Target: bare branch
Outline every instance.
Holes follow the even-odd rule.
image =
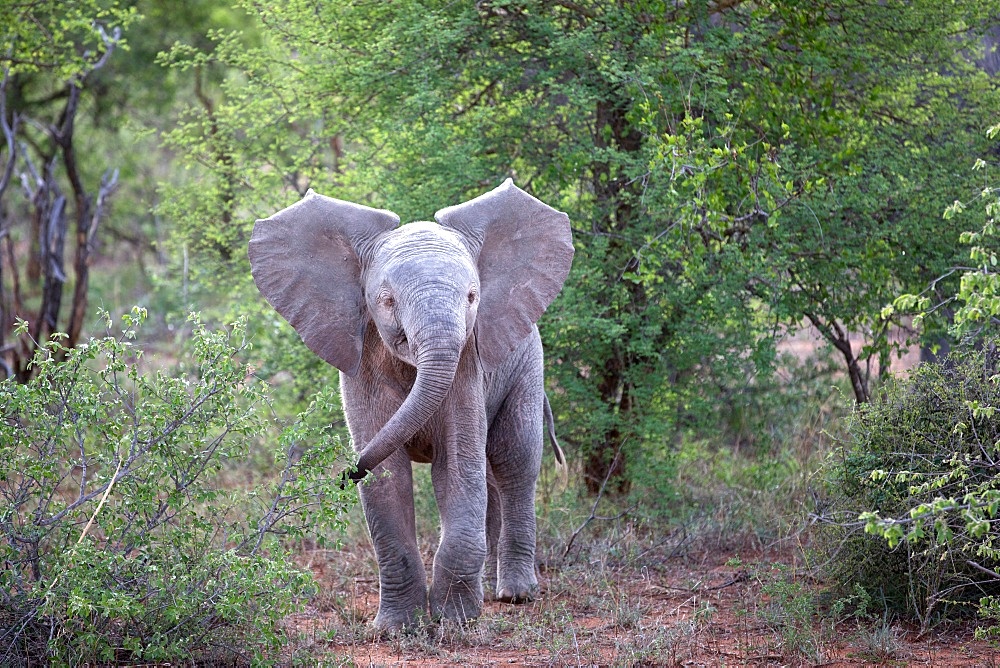
[[[115,47],[121,39],[121,26],[115,26],[110,37],[102,25],[97,25],[97,29],[105,46],[105,50],[98,59],[92,65],[89,74],[101,68],[106,64],[113,52]]]
[[[603,495],[615,469],[615,464],[620,460],[622,444],[619,444],[617,449],[596,497],[589,516],[572,534],[561,557],[564,560],[570,551],[576,538],[591,522],[596,520],[605,521],[615,521],[625,516],[634,510],[638,504],[634,504],[620,513],[614,516],[601,516],[597,515],[597,509],[603,497]]]
[[[8,121],[7,98],[7,92],[9,81],[9,71],[4,68],[3,78],[0,82],[0,129],[3,133],[7,146],[8,156],[0,181],[0,198],[2,198],[8,186],[14,170],[17,154],[15,137],[19,123],[19,115],[15,114]],[[2,221],[0,221],[0,228],[2,228]]]
[[[984,567],[981,565],[971,560],[966,560],[966,564],[977,570],[994,578],[995,580],[1000,581],[1000,573]]]

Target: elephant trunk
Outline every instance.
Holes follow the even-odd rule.
[[[351,480],[359,481],[414,436],[439,408],[450,389],[456,373],[464,341],[464,336],[456,343],[457,336],[442,336],[438,333],[430,339],[431,343],[417,346],[416,363],[417,372],[414,383],[408,395],[400,407],[364,448],[359,454],[356,471],[349,476]]]

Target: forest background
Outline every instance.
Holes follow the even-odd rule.
[[[560,438],[571,460],[562,530],[606,505],[657,532],[696,524],[705,535],[752,535],[759,546],[793,533],[804,543],[803,518],[853,537],[865,563],[903,554],[896,613],[928,626],[944,617],[993,610],[995,485],[997,365],[990,337],[1000,315],[995,225],[1000,11],[988,1],[654,2],[569,1],[393,2],[36,0],[0,2],[3,47],[0,56],[0,367],[4,374],[0,454],[9,466],[0,478],[3,648],[10,656],[159,660],[234,649],[271,657],[289,642],[282,618],[315,596],[315,585],[290,556],[306,541],[335,544],[349,523],[354,493],[331,480],[351,459],[337,399],[337,377],[261,299],[250,279],[245,247],[254,221],[294,202],[309,189],[420,219],[490,189],[507,178],[570,216],[577,254],[566,287],[539,324],[547,354],[547,382]],[[961,397],[921,407],[898,434],[881,422],[899,418],[900,397],[920,395],[920,373],[897,389],[889,371],[893,359],[916,345],[932,359],[956,345],[964,356],[935,368],[945,388],[964,387]],[[959,550],[961,586],[913,569],[914,553],[927,562]],[[850,580],[856,564],[837,551],[834,587],[885,597],[886,583]],[[807,328],[823,342],[808,361],[781,354],[781,342]],[[929,433],[923,414],[940,414],[946,429],[915,457],[906,434]],[[956,368],[985,379],[980,397]],[[897,434],[901,440],[872,444],[872,434]]]

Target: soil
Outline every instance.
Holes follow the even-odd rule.
[[[418,631],[379,637],[369,627],[377,609],[378,587],[370,546],[359,544],[343,551],[311,554],[310,565],[325,588],[317,606],[289,620],[290,627],[300,635],[297,649],[323,665],[416,666],[522,665],[531,666],[937,666],[945,667],[1000,666],[1000,653],[987,642],[974,639],[974,626],[949,626],[920,635],[915,627],[868,618],[858,621],[847,610],[836,617],[816,603],[820,584],[810,581],[796,563],[793,554],[761,555],[751,560],[726,553],[686,555],[657,560],[628,560],[622,565],[588,554],[565,566],[542,568],[539,598],[525,606],[487,602],[482,617],[465,625],[431,624]]]

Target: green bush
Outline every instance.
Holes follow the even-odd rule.
[[[970,614],[989,602],[984,597],[1000,594],[1000,551],[997,546],[1000,495],[1000,377],[1000,352],[994,339],[976,346],[962,345],[944,362],[920,365],[911,376],[889,385],[878,399],[857,408],[849,423],[848,440],[832,457],[825,474],[831,505],[824,514],[820,541],[831,580],[848,592],[858,584],[890,613],[918,620],[925,629],[937,620]]]
[[[0,655],[0,665],[78,664],[177,660],[231,664],[274,662],[287,644],[282,624],[288,613],[302,605],[314,588],[311,576],[287,560],[282,542],[305,532],[344,528],[343,511],[354,493],[340,491],[333,477],[343,467],[344,447],[325,420],[336,403],[335,389],[318,392],[309,408],[284,424],[273,412],[269,387],[253,376],[243,359],[250,348],[243,319],[226,330],[210,331],[192,315],[189,351],[172,368],[156,370],[133,341],[146,312],[135,309],[123,318],[123,330],[68,351],[52,340],[33,359],[40,371],[30,384],[0,383]]]

